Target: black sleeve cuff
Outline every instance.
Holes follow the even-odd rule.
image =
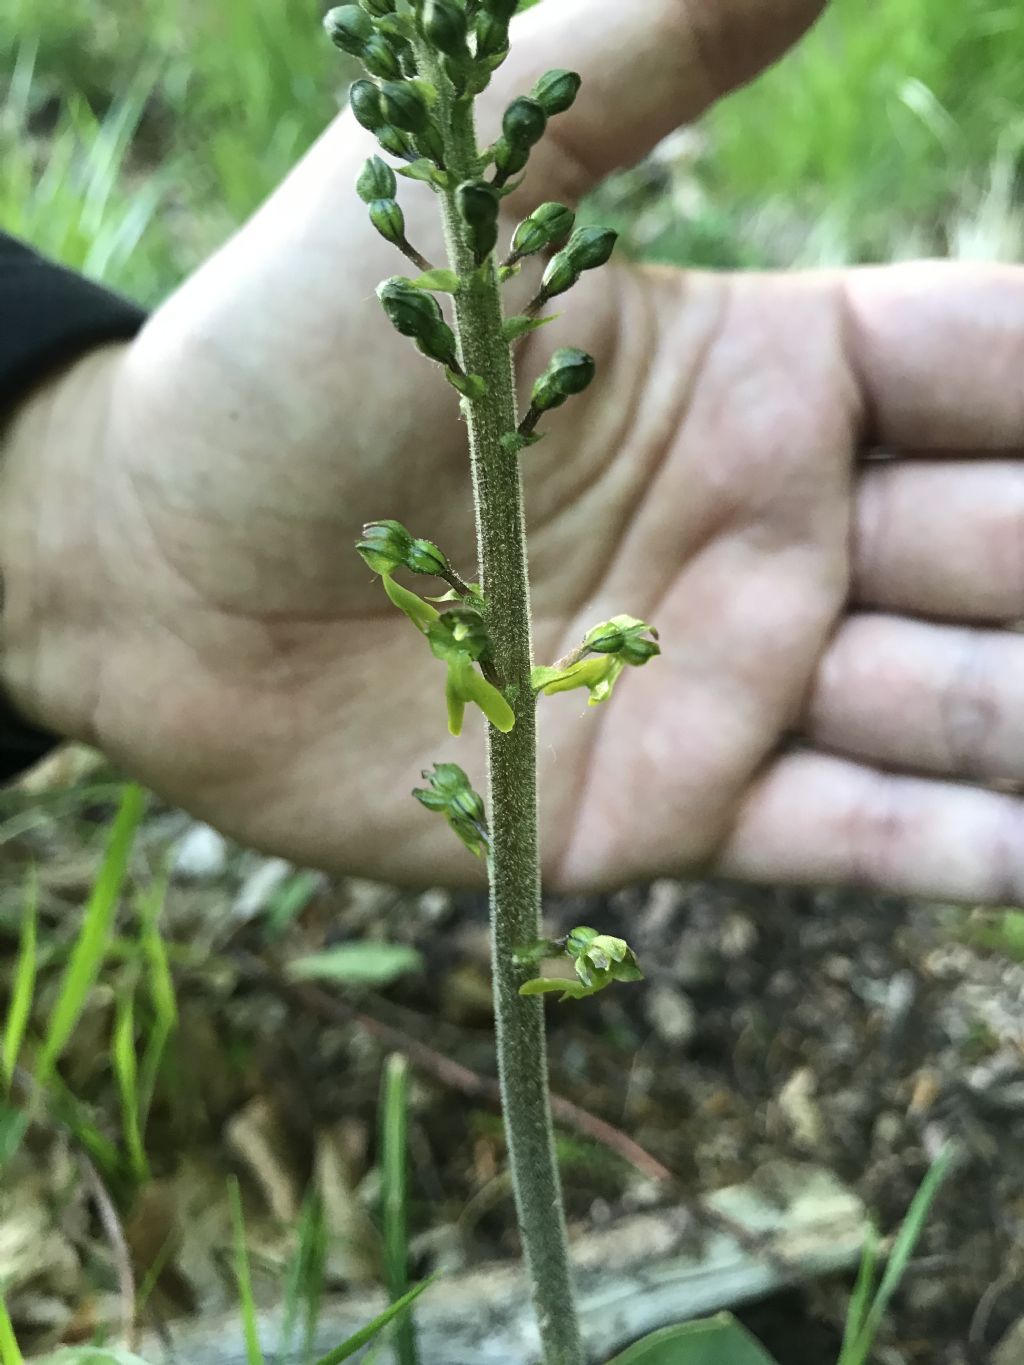
[[[0,232],[0,415],[52,371],[98,344],[133,338],[146,318],[140,307],[69,270],[44,259],[26,245]],[[8,702],[0,695],[0,781],[8,781],[35,764],[60,743],[60,738],[34,727],[16,715]]]

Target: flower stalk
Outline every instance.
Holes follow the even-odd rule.
[[[561,347],[533,386],[528,413],[519,422],[512,352],[516,340],[546,320],[538,317],[545,304],[609,258],[616,235],[602,228],[574,229],[574,214],[562,204],[542,203],[516,230],[502,253],[500,203],[523,172],[550,119],[571,107],[581,80],[573,72],[553,71],[507,106],[498,142],[483,150],[477,144],[472,104],[507,54],[515,0],[364,0],[331,11],[324,23],[336,45],[361,58],[371,79],[356,81],[349,96],[355,118],[401,163],[397,174],[429,184],[440,200],[449,268],[432,269],[408,239],[394,171],[377,156],[368,161],[356,185],[376,229],[425,272],[418,279],[390,278],[377,291],[387,318],[423,355],[441,365],[449,383],[458,391],[467,428],[477,536],[479,583],[464,581],[437,546],[392,521],[369,522],[357,548],[392,602],[424,636],[433,654],[447,665],[446,699],[450,731],[460,733],[465,705],[475,703],[487,718],[489,792],[486,806],[458,764],[439,764],[414,793],[421,805],[440,814],[469,851],[488,860],[496,1035],[510,1169],[545,1365],[586,1365],[575,1301],[549,1099],[543,1006],[539,997],[555,987],[535,974],[537,957],[528,946],[552,942],[542,938],[537,785],[536,709],[540,696],[582,685],[602,701],[626,664],[642,664],[657,651],[646,624],[624,615],[593,629],[575,654],[551,668],[534,668],[520,453],[541,439],[541,419],[590,385],[594,359],[574,347]],[[583,998],[615,981],[638,980],[641,970],[625,941],[581,927],[567,946],[578,979],[562,998]],[[501,289],[525,257],[552,251],[539,293],[523,316],[505,318]],[[450,585],[443,597],[426,600],[395,580],[395,572],[432,575]],[[446,319],[435,293],[452,295],[454,329]]]

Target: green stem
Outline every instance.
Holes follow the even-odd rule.
[[[503,311],[493,255],[479,270],[452,191],[444,195],[446,240],[450,264],[463,284],[454,302],[463,369],[484,377],[488,391],[483,398],[463,404],[468,426],[481,577],[497,672],[517,719],[508,735],[488,727],[489,799],[492,851],[489,866],[496,1035],[505,1128],[519,1224],[546,1365],[584,1365],[585,1356],[572,1287],[563,1201],[555,1153],[549,1096],[543,1002],[519,996],[519,987],[529,974],[514,961],[515,949],[540,937],[541,901],[537,807],[535,702],[530,683],[532,644],[523,498],[518,455],[502,448],[501,438],[517,429],[516,397],[510,349],[502,334]],[[422,70],[440,92],[447,164],[456,183],[479,178],[480,168],[471,102],[457,101],[433,54],[423,45],[417,50]]]

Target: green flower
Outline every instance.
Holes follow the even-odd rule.
[[[468,777],[458,764],[450,763],[437,763],[431,772],[424,770],[422,776],[430,785],[426,788],[414,789],[412,795],[428,809],[443,814],[454,832],[476,857],[485,857],[489,849],[490,841],[483,798],[473,789]]]

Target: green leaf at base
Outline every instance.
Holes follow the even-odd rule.
[[[650,1334],[610,1361],[608,1365],[778,1365],[773,1359],[747,1331],[726,1312],[713,1318],[665,1328]]]
[[[423,960],[419,952],[408,945],[367,941],[357,941],[331,947],[321,952],[295,959],[288,964],[287,973],[292,979],[330,981],[345,985],[384,986],[404,975],[422,968]]]

